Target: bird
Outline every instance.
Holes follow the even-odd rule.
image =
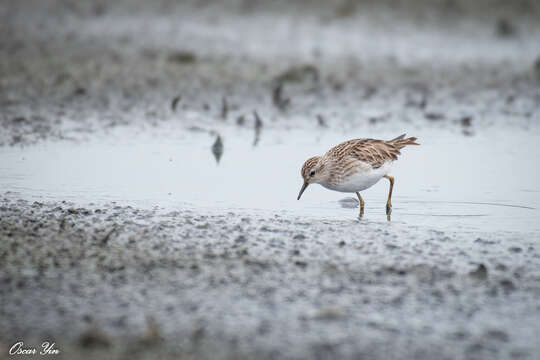
[[[395,178],[389,175],[393,162],[397,159],[401,149],[408,145],[418,145],[416,136],[405,138],[406,133],[390,140],[383,140],[367,138],[352,139],[341,143],[333,147],[321,156],[313,156],[306,160],[301,169],[301,175],[303,179],[303,184],[297,197],[298,201],[306,189],[310,184],[317,183],[328,189],[340,192],[351,193],[356,193],[360,203],[360,217],[363,216],[365,203],[359,192],[367,189],[375,184],[382,178],[388,179],[390,184],[386,207],[386,214],[389,221],[392,207],[391,200]]]

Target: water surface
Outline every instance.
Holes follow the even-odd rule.
[[[252,132],[247,130],[225,130],[221,132],[223,151],[218,162],[212,150],[217,135],[204,132],[174,132],[150,135],[125,129],[116,130],[107,137],[98,137],[83,143],[65,141],[47,142],[27,147],[5,147],[0,150],[0,186],[4,192],[10,191],[30,200],[70,200],[81,204],[111,201],[145,207],[156,206],[173,209],[180,208],[245,209],[330,219],[356,219],[359,209],[343,208],[339,200],[352,195],[330,191],[318,185],[309,186],[300,201],[295,200],[302,182],[299,172],[303,161],[310,156],[321,154],[330,147],[352,136],[337,132],[265,131],[259,143],[254,147]],[[540,154],[537,144],[538,136],[523,131],[469,136],[458,134],[440,135],[431,131],[417,131],[410,134],[418,137],[421,146],[404,148],[392,171],[395,178],[392,221],[447,230],[540,232],[540,201],[539,170],[536,164]],[[384,210],[389,183],[383,178],[379,183],[362,193],[366,203],[364,221],[386,221]],[[362,134],[383,138],[391,138],[400,134]]]

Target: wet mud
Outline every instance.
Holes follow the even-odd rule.
[[[522,358],[533,358],[540,350],[535,336],[538,325],[538,270],[540,266],[537,238],[492,233],[454,234],[399,223],[326,220],[293,217],[267,213],[176,210],[160,209],[145,210],[111,204],[80,207],[70,202],[42,203],[11,199],[9,194],[1,202],[2,270],[1,280],[3,326],[0,335],[4,342],[20,338],[31,340],[52,339],[73,358],[89,358],[94,351],[126,357],[137,348],[144,348],[143,354],[169,352],[181,356],[201,358],[310,358],[320,356],[321,347],[325,349],[324,358],[379,358],[380,354],[398,354],[405,358],[488,358],[512,358],[515,352]],[[156,339],[146,340],[152,330]]]

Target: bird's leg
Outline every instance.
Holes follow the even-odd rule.
[[[360,212],[359,216],[362,217],[364,213],[364,207],[365,203],[361,196],[359,192],[356,192],[358,198],[360,203]]]
[[[390,183],[389,192],[386,207],[386,214],[389,215],[391,214],[392,205],[391,204],[391,198],[393,189],[394,181],[394,177],[386,175],[383,176],[388,179]]]

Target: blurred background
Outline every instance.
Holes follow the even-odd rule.
[[[538,121],[540,5],[535,1],[315,1],[132,1],[46,1],[1,1],[1,118],[3,129],[0,140],[4,144],[31,143],[41,138],[75,138],[120,125],[151,126],[167,121],[181,123],[186,129],[197,127],[207,130],[220,125],[255,127],[253,111],[258,111],[265,127],[315,129],[326,126],[332,129],[352,129],[359,134],[370,134],[382,129],[390,131],[412,130],[417,126],[471,133],[495,124],[525,129]]]

